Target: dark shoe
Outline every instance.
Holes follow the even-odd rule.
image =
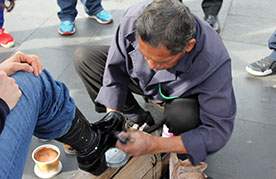
[[[214,30],[219,34],[220,32],[220,24],[218,20],[217,16],[210,15],[206,17],[205,15],[204,19],[213,29]]]
[[[67,134],[60,138],[56,139],[61,142],[65,143],[71,146],[76,150],[77,159],[79,168],[97,176],[103,173],[107,169],[105,158],[105,152],[110,148],[115,146],[117,139],[115,135],[114,137],[114,132],[120,132],[124,130],[125,122],[125,118],[122,114],[115,112],[110,112],[102,119],[100,121],[90,125],[83,115],[76,109],[76,116],[72,123],[71,127]]]
[[[256,76],[264,76],[269,75],[276,71],[276,61],[268,57],[266,57],[262,59],[251,64],[247,66],[246,67],[246,71],[250,74]]]
[[[154,124],[155,123],[153,118],[150,113],[150,112],[144,110],[137,102],[134,98],[132,94],[131,95],[129,98],[129,101],[133,100],[131,101],[133,102],[129,102],[130,104],[121,111],[128,120],[127,121],[132,123],[137,124],[140,126],[141,126],[145,123],[146,123],[150,126]]]
[[[91,124],[91,128],[95,131],[97,131],[97,135],[98,141],[94,150],[88,153],[82,154],[84,153],[77,153],[77,159],[80,169],[84,170],[91,173],[92,174],[97,176],[103,173],[106,169],[107,168],[105,158],[105,152],[110,148],[115,146],[117,139],[115,135],[114,137],[114,132],[120,132],[124,130],[125,121],[125,117],[121,114],[117,112],[109,112],[104,118],[97,122],[93,124]]]
[[[139,125],[141,127],[142,125],[146,123],[149,126],[151,126],[155,124],[154,120],[150,112],[146,111],[144,113],[138,114],[133,113],[131,114],[124,114],[129,122],[131,122],[131,124],[129,124],[129,126],[133,126],[135,124]]]

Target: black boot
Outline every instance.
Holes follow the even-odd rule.
[[[79,110],[76,107],[75,116],[75,117],[72,122],[71,127],[67,133],[63,136],[59,138],[56,139],[56,140],[69,145],[77,151],[83,153],[89,152],[93,150],[94,149],[97,142],[97,131],[95,131],[91,128],[89,123]]]
[[[134,96],[130,91],[127,96],[127,100],[126,101],[123,109],[122,112],[127,118],[130,122],[134,124],[139,124],[137,125],[141,126],[145,123],[146,123],[150,126],[154,124],[155,123],[153,118],[150,112],[146,111],[139,105]]]
[[[94,124],[90,124],[81,113],[77,108],[76,110],[76,114],[71,126],[68,132],[63,136],[55,140],[59,141],[67,144],[71,146],[76,150],[77,154],[77,158],[78,164],[80,169],[87,171],[94,175],[99,175],[104,172],[107,167],[106,165],[104,153],[111,147],[114,147],[116,143],[117,139],[112,133],[112,131],[119,131],[119,132],[123,130],[124,122],[124,117],[120,113],[112,112],[107,114],[103,119],[98,122]]]

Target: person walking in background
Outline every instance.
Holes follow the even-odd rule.
[[[58,12],[58,16],[61,21],[60,26],[59,24],[58,32],[62,35],[69,35],[74,34],[76,30],[74,22],[78,12],[77,11],[76,7],[77,3],[78,0],[57,0],[57,2],[61,10],[61,11]],[[81,0],[84,6],[85,13],[86,13],[88,18],[90,18],[95,19],[98,23],[103,24],[108,24],[112,22],[113,22],[113,18],[111,14],[105,10],[103,8],[101,4],[101,0]]]
[[[5,32],[5,29],[3,28],[4,22],[4,10],[6,7],[7,11],[8,12],[9,12],[13,9],[14,5],[14,0],[8,0],[10,4],[8,5],[10,6],[6,6],[5,4],[5,0],[0,0],[0,44],[2,47],[9,48],[13,46],[14,46],[14,39],[9,33]]]
[[[218,33],[220,33],[220,25],[217,17],[222,5],[223,0],[203,0],[201,5],[204,13],[205,14],[204,19],[204,20],[208,22],[213,29]],[[182,2],[182,0],[179,1]]]
[[[204,20],[208,22],[213,29],[218,33],[220,33],[220,25],[217,17],[222,5],[223,0],[203,0],[202,3],[202,8],[204,12],[205,15]]]
[[[276,71],[276,35],[276,31],[274,31],[274,32],[268,41],[268,45],[271,50],[273,50],[271,54],[268,56],[261,59],[260,60],[250,64],[251,65],[246,66],[246,71],[250,74],[256,76],[266,76],[271,74]]]

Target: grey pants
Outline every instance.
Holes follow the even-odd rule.
[[[201,5],[204,13],[206,17],[210,15],[217,16],[221,8],[223,0],[203,0]],[[179,1],[182,2],[182,0]]]
[[[99,104],[94,101],[102,85],[103,75],[108,52],[109,46],[84,46],[77,49],[74,54],[74,58],[75,68],[77,72],[84,84],[92,101],[94,102],[96,111],[99,112],[106,112],[105,106]],[[196,127],[201,124],[199,117],[199,107],[198,102],[196,97],[192,97],[188,98],[182,98],[171,100],[165,102],[164,119],[164,123],[166,123],[170,129],[170,131],[177,135],[186,131],[192,129]],[[138,85],[136,81],[138,79],[131,79],[128,88],[129,90],[125,104],[124,110],[130,108],[134,106],[138,106],[141,108],[138,103],[135,99],[132,93],[144,96],[143,92]]]

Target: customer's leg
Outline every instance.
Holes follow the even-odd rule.
[[[33,134],[41,138],[53,139],[63,135],[68,131],[71,125],[71,122],[74,117],[75,109],[75,105],[69,94],[68,90],[63,83],[54,80],[45,69],[42,74],[36,77],[31,73],[23,72],[18,72],[12,76],[16,81],[22,92],[22,95],[18,103],[8,116],[3,130],[0,136],[0,141],[1,145],[0,150],[0,157],[1,163],[5,165],[5,167],[1,167],[0,174],[0,178],[20,178],[23,172],[30,143]]]
[[[69,20],[74,22],[75,19],[77,15],[77,11],[76,7],[77,3],[77,0],[57,0],[57,2],[61,10],[58,12],[58,16],[61,21]]]

